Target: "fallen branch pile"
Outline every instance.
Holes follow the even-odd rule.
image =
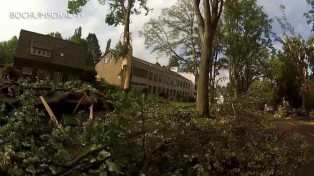
[[[105,95],[100,92],[96,91],[92,92],[88,89],[77,90],[67,89],[62,88],[53,90],[52,87],[46,86],[34,86],[24,85],[19,83],[13,82],[0,82],[0,95],[2,95],[5,101],[6,107],[7,110],[11,110],[15,108],[20,106],[20,101],[19,103],[18,97],[22,94],[27,90],[32,90],[35,92],[35,96],[38,97],[34,106],[41,109],[46,109],[41,98],[39,97],[43,97],[46,103],[54,109],[62,110],[67,109],[75,114],[78,109],[89,109],[93,104],[93,107],[103,107],[103,103],[105,103],[106,99]],[[76,108],[69,109],[73,107]]]

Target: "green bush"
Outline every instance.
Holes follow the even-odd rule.
[[[83,80],[89,83],[93,83],[91,84],[95,83],[96,79],[97,73],[94,67],[87,67],[84,71]]]
[[[309,116],[309,120],[314,120],[314,111],[310,111]]]
[[[17,81],[21,76],[20,70],[19,72],[12,64],[8,64],[7,66],[6,64],[2,72],[2,76],[1,77],[5,79],[9,79],[11,81]]]
[[[150,175],[295,175],[300,166],[307,161],[307,145],[303,137],[297,134],[282,133],[261,118],[255,110],[255,106],[259,104],[249,97],[245,97],[237,99],[226,99],[225,103],[218,106],[220,111],[215,113],[215,119],[199,118],[193,108],[175,106],[167,100],[153,96],[143,97],[141,90],[134,88],[127,95],[121,96],[114,102],[114,111],[109,113],[100,113],[91,121],[79,121],[80,126],[64,126],[66,134],[61,133],[54,124],[49,121],[47,115],[34,107],[36,99],[32,92],[27,92],[20,97],[22,106],[9,113],[5,111],[1,118],[9,117],[7,122],[0,127],[0,137],[1,141],[0,150],[0,173],[4,175],[62,175],[66,173],[73,175],[137,175],[141,174]]]

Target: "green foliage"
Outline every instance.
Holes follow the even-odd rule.
[[[37,99],[32,92],[25,92],[20,98],[22,106],[10,112],[2,111],[1,118],[3,122],[0,127],[0,173],[12,175],[61,175],[65,173],[73,175],[117,175],[121,174],[130,175],[137,175],[141,173],[147,175],[230,175],[234,174],[255,175],[293,175],[306,160],[307,153],[305,141],[300,135],[282,133],[262,119],[254,109],[258,103],[254,99],[247,97],[237,99],[227,99],[224,104],[219,105],[220,111],[215,111],[216,119],[206,119],[197,117],[192,104],[185,105],[172,103],[160,98],[150,96],[144,97],[142,88],[133,88],[126,96],[118,95],[114,103],[115,110],[96,117],[91,121],[83,121],[77,116],[84,115],[84,111],[76,116],[68,115],[67,119],[80,119],[79,125],[69,126],[62,120],[58,121],[65,127],[66,135],[62,133],[49,121],[49,117],[42,110],[38,110],[35,106]],[[79,83],[72,83],[73,87],[80,87]]]
[[[18,39],[16,36],[13,36],[10,40],[6,41],[0,42],[0,64],[9,64],[13,63],[14,54]]]
[[[236,95],[239,94],[246,93],[252,83],[257,79],[263,75],[266,67],[265,62],[269,56],[269,49],[272,49],[271,36],[271,24],[272,20],[268,18],[262,7],[257,5],[256,0],[244,0],[242,1],[233,0],[229,1],[226,1],[225,9],[223,19],[223,39],[225,51],[225,55],[228,63],[229,75],[231,85]]]
[[[279,73],[275,78],[278,89],[278,95],[287,97],[289,102],[293,102],[292,107],[298,107],[302,104],[303,109],[307,107],[305,99],[307,92],[306,90],[309,83],[309,76],[310,74],[308,70],[314,70],[314,65],[313,60],[314,56],[313,51],[314,47],[313,42],[310,37],[307,41],[304,39],[301,34],[296,33],[294,28],[288,21],[284,11],[284,5],[281,8],[282,13],[282,17],[276,19],[279,23],[284,31],[283,37],[277,37],[277,39],[283,46],[282,51],[279,51],[276,57],[277,57],[278,61],[277,62],[280,67],[272,69],[278,69]],[[299,101],[303,100],[302,103]]]
[[[17,81],[21,76],[20,70],[19,72],[17,69],[12,65],[14,64],[7,64],[9,65],[5,65],[4,69],[3,69],[1,77],[7,80],[13,81]]]
[[[309,120],[314,120],[314,111],[310,111],[309,116]]]
[[[108,25],[111,25],[116,26],[120,24],[126,25],[124,23],[124,21],[126,16],[127,16],[126,12],[127,8],[125,6],[125,1],[115,0],[99,0],[99,3],[103,5],[107,2],[109,6],[110,11],[108,13],[105,20]],[[130,5],[131,9],[130,10],[130,14],[140,14],[143,8],[146,13],[144,14],[147,14],[151,9],[148,8],[146,4],[147,4],[147,0],[128,0],[128,3],[132,3]],[[85,6],[88,1],[89,0],[70,0],[72,1],[68,1],[68,11],[71,13],[77,13],[81,12],[83,6]],[[135,6],[135,2],[139,2],[139,7]]]
[[[120,91],[120,87],[115,85],[110,84],[107,82],[102,78],[102,79],[96,82],[95,85],[95,89],[96,87],[98,91],[99,90],[108,94],[108,95],[116,93]]]
[[[57,32],[52,32],[47,34],[47,35],[51,36],[56,38],[63,39],[61,33]]]
[[[185,71],[195,73],[195,67],[199,61],[200,57],[200,39],[196,30],[197,24],[196,18],[194,12],[194,6],[192,0],[185,0],[181,1],[177,1],[177,3],[169,8],[162,9],[162,13],[159,17],[155,19],[150,19],[146,24],[145,22],[143,31],[140,31],[140,36],[145,37],[145,44],[147,48],[151,48],[153,53],[154,52],[160,55],[165,55],[171,58],[170,59],[168,67],[184,65]]]
[[[94,67],[87,67],[84,71],[84,73],[83,80],[89,83],[94,83],[96,81],[96,77],[97,73]]]
[[[304,15],[307,19],[308,20],[307,23],[310,24],[312,23],[313,27],[312,26],[312,31],[314,31],[314,1],[312,0],[306,0],[308,5],[312,6],[311,7],[311,10],[310,10],[306,13]]]
[[[248,95],[252,97],[255,97],[258,102],[259,100],[262,107],[265,103],[269,105],[272,104],[276,104],[277,95],[276,94],[276,90],[273,84],[268,80],[261,81],[259,80],[255,80],[250,86],[248,91]]]
[[[97,37],[94,33],[89,33],[86,39],[89,52],[93,53],[92,54],[92,59],[94,64],[98,62],[99,61],[101,56],[101,52]]]

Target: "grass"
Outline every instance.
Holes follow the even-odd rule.
[[[196,107],[196,102],[184,102],[172,101],[171,104],[179,108],[185,108]]]

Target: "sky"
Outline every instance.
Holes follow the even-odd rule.
[[[18,36],[21,29],[23,29],[39,33],[46,34],[52,32],[60,32],[64,38],[69,37],[74,34],[74,30],[80,26],[82,27],[82,37],[85,38],[90,33],[95,33],[98,39],[103,52],[106,47],[107,39],[112,39],[111,48],[122,38],[123,26],[116,26],[118,27],[108,26],[105,22],[105,18],[108,11],[108,6],[99,4],[98,0],[89,0],[86,6],[83,7],[81,15],[82,16],[65,18],[65,16],[67,9],[67,0],[0,0],[0,22],[1,26],[0,41],[8,40],[14,35]],[[131,16],[131,20],[130,31],[132,32],[133,52],[134,56],[153,63],[157,61],[162,65],[168,64],[168,58],[164,56],[159,56],[145,47],[144,38],[139,37],[139,31],[143,30],[143,25],[151,18],[156,18],[161,14],[161,9],[169,7],[174,4],[175,4],[176,0],[148,0],[148,6],[154,9],[147,16],[143,15]],[[286,9],[286,15],[289,21],[295,28],[297,32],[301,34],[306,38],[310,35],[311,27],[306,24],[306,20],[303,16],[304,13],[308,11],[310,7],[306,5],[306,0],[257,0],[259,5],[263,6],[265,11],[270,18],[279,17],[282,15],[279,9],[280,4],[285,5]],[[50,14],[54,19],[48,19],[43,17],[39,18],[37,12],[44,14]],[[282,32],[278,24],[273,24],[273,31],[280,34]],[[60,18],[56,19],[55,13],[59,13]],[[37,19],[30,17],[31,13],[34,13],[34,17],[37,17]],[[20,14],[24,14],[23,18]]]

